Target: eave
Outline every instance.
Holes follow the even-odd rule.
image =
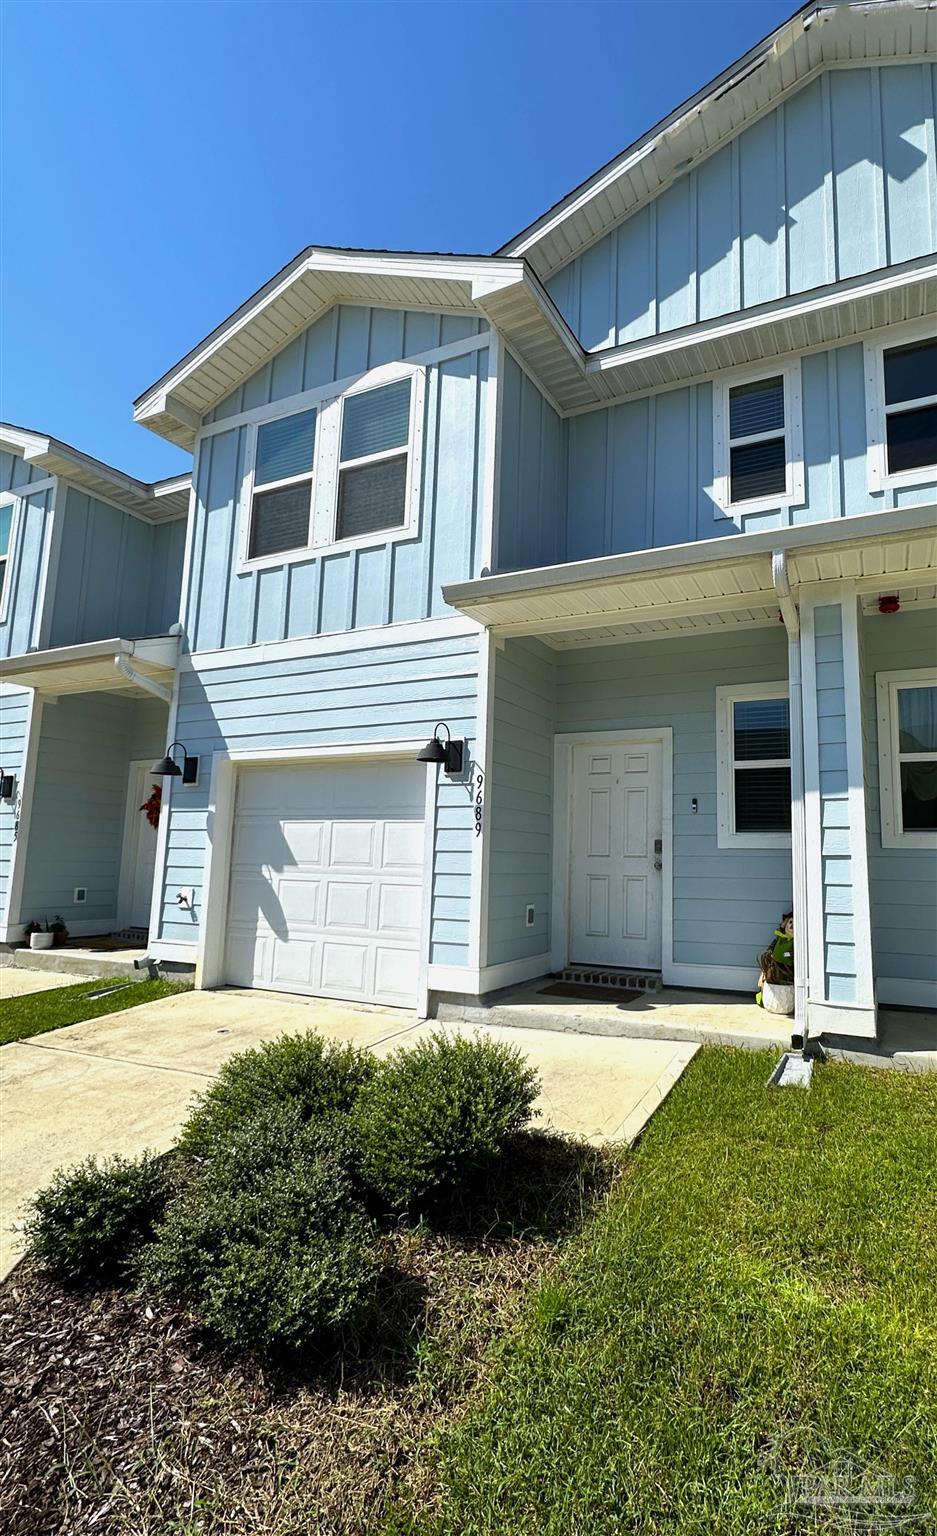
[[[932,587],[937,573],[937,507],[929,505],[729,538],[722,538],[487,577],[443,588],[445,601],[489,629],[495,637],[535,636],[557,650],[665,635],[733,630],[778,624],[778,599],[771,572],[775,551],[786,552],[788,576],[793,592],[832,590],[847,581],[861,595]]]
[[[823,68],[895,59],[932,57],[937,49],[937,11],[924,0],[874,2],[858,4],[808,4],[502,247],[499,256],[525,257],[543,280],[549,277],[621,221],[795,89],[799,89]]]
[[[0,682],[32,689],[46,699],[72,694],[94,692],[123,693],[145,697],[159,690],[168,701],[178,656],[179,640],[175,634],[141,639],[118,637],[12,656],[0,661]]]
[[[0,445],[21,457],[26,464],[66,480],[80,489],[155,523],[171,520],[187,514],[191,475],[186,474],[151,483],[143,482],[57,439],[4,423],[0,425]]]

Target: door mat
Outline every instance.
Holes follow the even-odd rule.
[[[573,998],[586,1002],[605,1001],[614,1001],[620,1003],[631,1002],[645,994],[641,991],[598,985],[559,982],[541,989],[537,995]]]

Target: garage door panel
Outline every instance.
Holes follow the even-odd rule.
[[[238,984],[413,1006],[418,984],[424,845],[425,773],[414,764],[370,761],[245,770],[239,779],[229,903],[227,975]]]
[[[351,821],[333,821],[329,859],[330,867],[343,866],[371,869],[374,861],[375,843],[375,827],[373,822],[361,820]]]

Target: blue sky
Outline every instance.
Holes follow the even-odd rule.
[[[496,248],[788,16],[794,0],[625,0],[621,3],[480,0],[321,4],[316,0],[94,1],[0,0],[2,198],[0,412],[5,420],[52,434],[145,479],[185,469],[186,456],[131,421],[131,400],[307,243],[484,253]]]

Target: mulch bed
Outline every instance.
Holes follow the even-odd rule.
[[[345,1339],[341,1353],[300,1371],[276,1371],[220,1352],[184,1317],[134,1291],[71,1295],[22,1264],[0,1290],[0,1527],[6,1536],[261,1536],[358,1536],[377,1530],[390,1500],[403,1486],[424,1505],[433,1501],[432,1435],[443,1417],[459,1412],[482,1378],[490,1346],[514,1319],[525,1294],[608,1182],[609,1167],[589,1151],[545,1137],[531,1141],[541,1164],[533,1168],[530,1149],[508,1162],[510,1188],[491,1189],[481,1205],[437,1228],[403,1228],[388,1239],[387,1270],[372,1316],[358,1339]]]

